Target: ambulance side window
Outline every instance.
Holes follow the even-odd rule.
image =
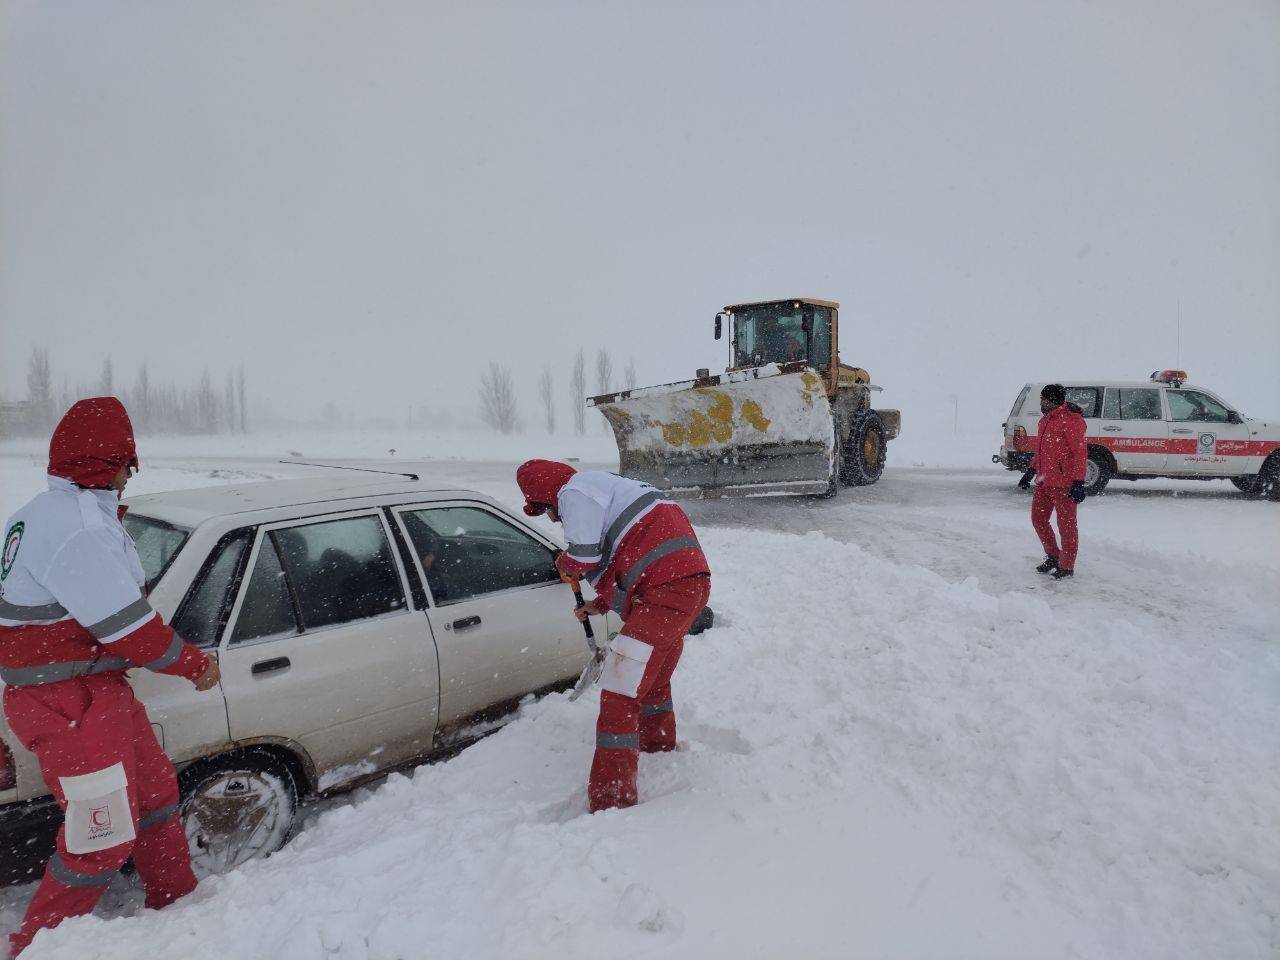
[[[1102,417],[1104,419],[1120,419],[1120,407],[1119,392],[1117,388],[1106,388],[1104,399]]]
[[[1135,388],[1131,389],[1119,388],[1121,419],[1132,420],[1163,420],[1159,394],[1159,390],[1152,388]]]
[[[1081,407],[1083,417],[1092,418],[1099,416],[1099,395],[1101,391],[1094,387],[1067,387],[1066,392],[1067,401]]]
[[[1225,406],[1207,395],[1196,391],[1172,390],[1167,392],[1171,419],[1175,421],[1190,421],[1224,423],[1229,422],[1229,411]]]

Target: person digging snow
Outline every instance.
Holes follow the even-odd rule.
[[[1032,524],[1045,550],[1045,559],[1036,569],[1038,573],[1049,574],[1056,580],[1073,577],[1078,548],[1077,507],[1086,497],[1084,481],[1087,461],[1086,426],[1080,406],[1066,402],[1065,388],[1058,384],[1048,384],[1041,391],[1042,417],[1039,422],[1037,451],[1029,468],[1019,482],[1019,488],[1028,489],[1035,479],[1035,490],[1032,501]],[[1055,512],[1061,540],[1060,548],[1049,518]]]
[[[89,913],[121,866],[131,857],[146,890],[145,907],[158,909],[191,892],[196,886],[186,837],[177,816],[179,794],[175,768],[160,746],[144,706],[135,697],[124,672],[136,666],[187,679],[203,692],[219,683],[218,662],[181,640],[150,605],[144,591],[144,573],[133,542],[123,526],[120,496],[138,461],[132,428],[123,404],[112,396],[74,403],[52,434],[47,487],[9,519],[0,569],[0,675],[5,716],[17,740],[36,756],[45,782],[64,813],[55,852],[33,896],[20,929],[9,939],[15,956],[43,929],[57,926],[63,919]]]
[[[676,724],[670,683],[690,627],[707,602],[710,591],[710,569],[685,512],[648,484],[600,471],[580,471],[559,462],[532,459],[519,468],[515,479],[526,500],[524,511],[529,516],[545,515],[562,524],[568,548],[557,557],[557,567],[565,576],[586,578],[598,592],[595,599],[576,612],[579,620],[611,610],[621,617],[624,626],[607,647],[600,677],[601,694],[596,747],[587,788],[590,811],[636,805],[638,752],[670,751],[676,749]]]

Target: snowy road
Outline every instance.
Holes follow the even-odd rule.
[[[842,492],[838,501],[741,501],[690,506],[712,560],[719,627],[690,645],[676,682],[684,749],[673,755],[641,758],[642,807],[588,818],[582,788],[591,749],[593,706],[554,696],[527,707],[507,728],[448,762],[398,776],[323,813],[281,854],[209,883],[177,909],[137,917],[137,897],[122,880],[98,918],[76,921],[39,940],[29,957],[119,957],[146,945],[152,957],[272,956],[285,958],[500,957],[1270,957],[1280,950],[1280,651],[1280,508],[1244,501],[1226,484],[1119,485],[1081,509],[1082,550],[1075,582],[1050,585],[1030,571],[1040,554],[1011,474],[989,471],[890,470],[878,487]],[[137,491],[305,471],[251,458],[214,461],[153,459]],[[516,501],[511,465],[454,461],[417,465],[426,476]],[[4,513],[40,475],[29,457],[0,457]],[[27,888],[0,894],[0,930],[16,923]]]

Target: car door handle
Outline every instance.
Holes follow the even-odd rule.
[[[1171,433],[1178,434],[1182,434],[1187,435],[1192,434],[1196,431],[1189,429],[1178,428],[1180,429],[1174,429]]]
[[[462,630],[481,625],[481,619],[479,615],[474,615],[453,621],[450,625],[453,630]]]
[[[291,665],[289,658],[285,657],[279,657],[254,663],[250,671],[254,676],[268,674],[288,670]]]
[[[1102,430],[1109,432],[1118,432],[1122,430],[1122,428],[1118,426],[1104,426]]]

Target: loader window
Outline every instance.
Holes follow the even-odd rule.
[[[770,363],[785,363],[805,359],[806,339],[803,327],[803,306],[794,306],[794,301],[738,308],[734,315],[734,367],[758,366]],[[830,357],[830,318],[828,313],[826,321],[827,363]]]
[[[831,364],[831,309],[826,307],[814,307],[812,330],[810,341],[810,354],[809,361],[811,366],[820,371],[825,371]]]

